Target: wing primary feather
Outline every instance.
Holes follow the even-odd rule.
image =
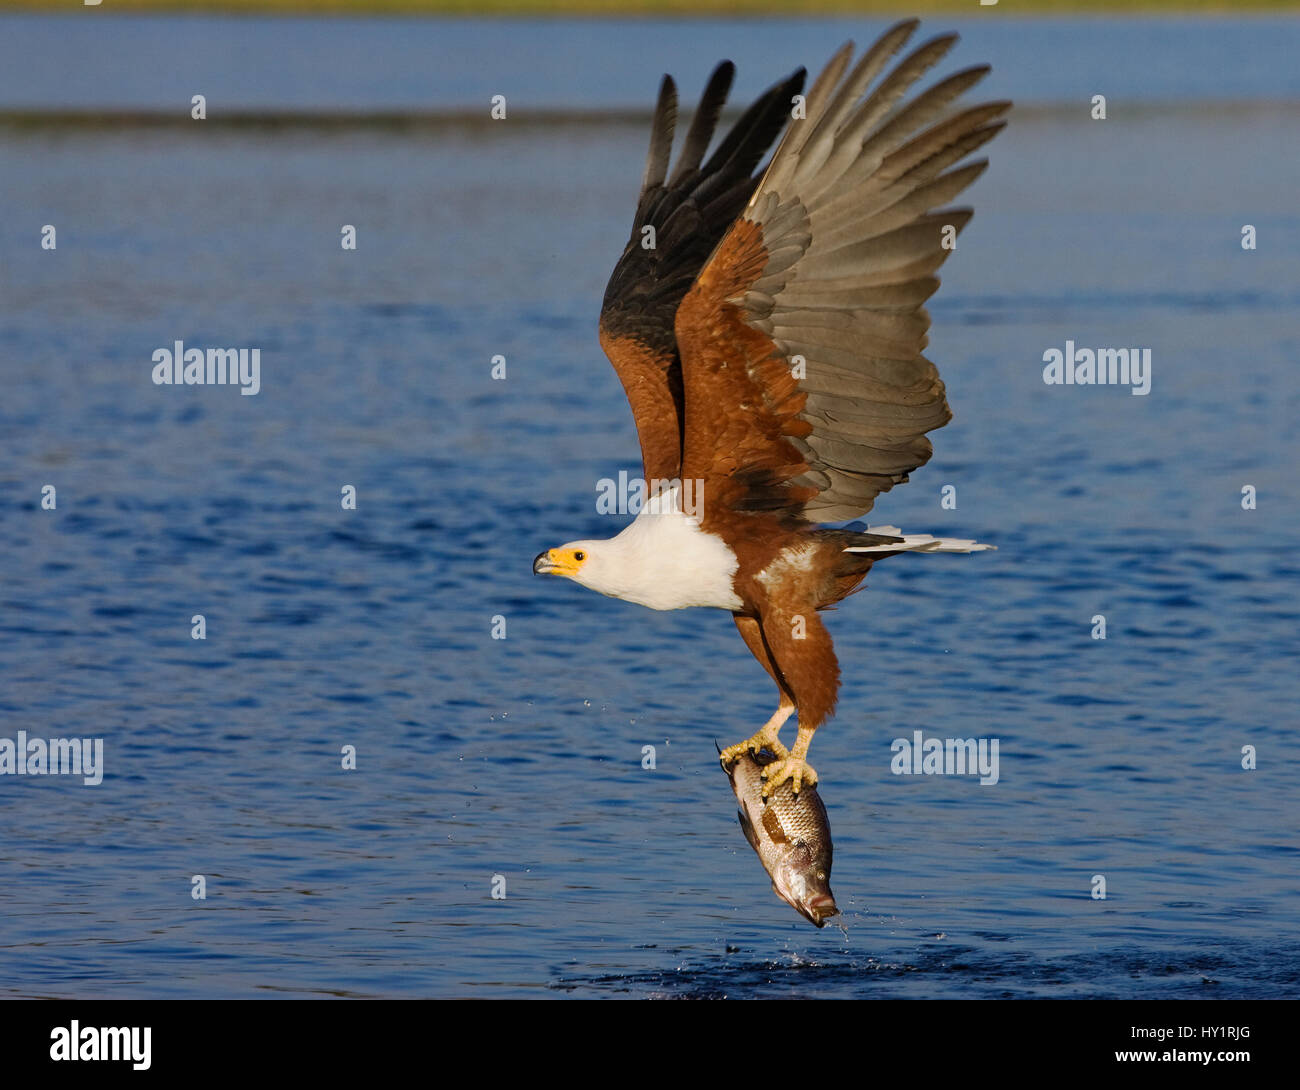
[[[834,142],[838,132],[871,82],[878,76],[888,62],[906,42],[919,22],[914,19],[896,24],[871,47],[864,54],[836,94],[834,100],[816,120],[810,122],[813,127],[806,139],[805,146],[812,147],[822,140]]]
[[[678,185],[690,172],[698,169],[716,129],[717,123],[728,96],[735,74],[735,65],[728,60],[720,63],[712,73],[693,118],[677,164],[668,183],[670,189]]]
[[[792,97],[801,90],[807,71],[801,67],[785,79],[768,88],[741,116],[704,166],[703,173],[732,176],[741,171],[748,174],[760,162],[777,134],[789,119]]]
[[[677,112],[677,97],[675,83],[670,75],[665,75],[662,80],[652,123],[651,141],[641,188],[642,198],[651,190],[663,185],[670,159]]]

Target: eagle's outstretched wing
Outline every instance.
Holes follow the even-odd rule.
[[[1001,130],[1010,102],[996,102],[951,112],[950,103],[987,73],[987,66],[965,69],[900,105],[908,88],[949,50],[957,35],[939,37],[916,48],[866,93],[918,24],[912,19],[890,29],[848,72],[852,43],[838,51],[808,93],[806,119],[794,121],[749,202],[717,247],[678,308],[675,329],[682,360],[685,404],[682,477],[702,481],[705,527],[712,512],[765,511],[789,524],[855,519],[870,509],[875,499],[928,460],[933,450],[925,434],[951,419],[937,368],[922,355],[930,319],[922,304],[939,287],[934,273],[951,251],[951,241],[972,215],[968,208],[934,211],[966,188],[985,168],[987,160],[949,169]]]
[[[735,74],[729,60],[717,66],[706,86],[672,175],[668,175],[677,110],[676,89],[671,77],[664,76],[653,120],[650,148],[630,239],[609,280],[600,317],[600,341],[625,387],[638,429],[646,481],[675,479],[680,473],[683,408],[681,368],[674,331],[674,317],[682,299],[722,237],[747,204],[758,182],[756,169],[791,114],[792,98],[803,88],[803,69],[768,90],[743,114],[707,161],[703,160]]]

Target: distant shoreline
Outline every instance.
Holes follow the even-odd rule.
[[[319,131],[435,131],[451,129],[499,132],[500,126],[484,110],[461,108],[446,110],[394,109],[371,110],[254,108],[236,109],[206,118],[202,129],[257,130],[301,129]],[[198,131],[188,110],[55,108],[51,109],[0,109],[0,131],[42,132],[59,129],[88,129],[97,131],[170,129],[192,133]],[[1135,104],[1129,115],[1135,118],[1155,115],[1169,117],[1233,114],[1240,117],[1283,116],[1293,119],[1300,110],[1300,99],[1231,99],[1181,102],[1148,102]],[[545,107],[512,115],[512,132],[518,125],[528,128],[630,126],[643,128],[652,112],[647,109],[594,109]],[[1078,114],[1076,102],[1042,102],[1017,105],[1017,123],[1052,122]],[[739,116],[740,110],[723,113],[731,121]]]
[[[299,16],[331,16],[568,17],[587,16],[617,18],[656,17],[705,18],[760,16],[799,18],[833,16],[863,18],[939,14],[987,18],[1065,15],[1231,15],[1300,12],[1300,0],[1003,0],[995,5],[982,6],[975,0],[709,0],[105,0],[97,6],[78,5],[69,0],[0,0],[0,12],[97,16],[115,14],[209,14]]]

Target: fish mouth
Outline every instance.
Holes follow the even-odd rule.
[[[815,894],[804,902],[794,906],[818,928],[822,928],[830,917],[837,915],[839,911],[832,895],[828,892]]]
[[[813,886],[800,874],[781,874],[779,869],[772,882],[773,889],[777,896],[817,927],[822,928],[827,920],[840,913],[828,884]]]

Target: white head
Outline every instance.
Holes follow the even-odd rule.
[[[602,594],[660,610],[700,606],[734,610],[742,607],[731,582],[738,565],[735,555],[717,535],[702,532],[697,521],[667,504],[665,510],[645,509],[613,539],[575,541],[540,553],[533,562],[534,573],[563,576]]]

